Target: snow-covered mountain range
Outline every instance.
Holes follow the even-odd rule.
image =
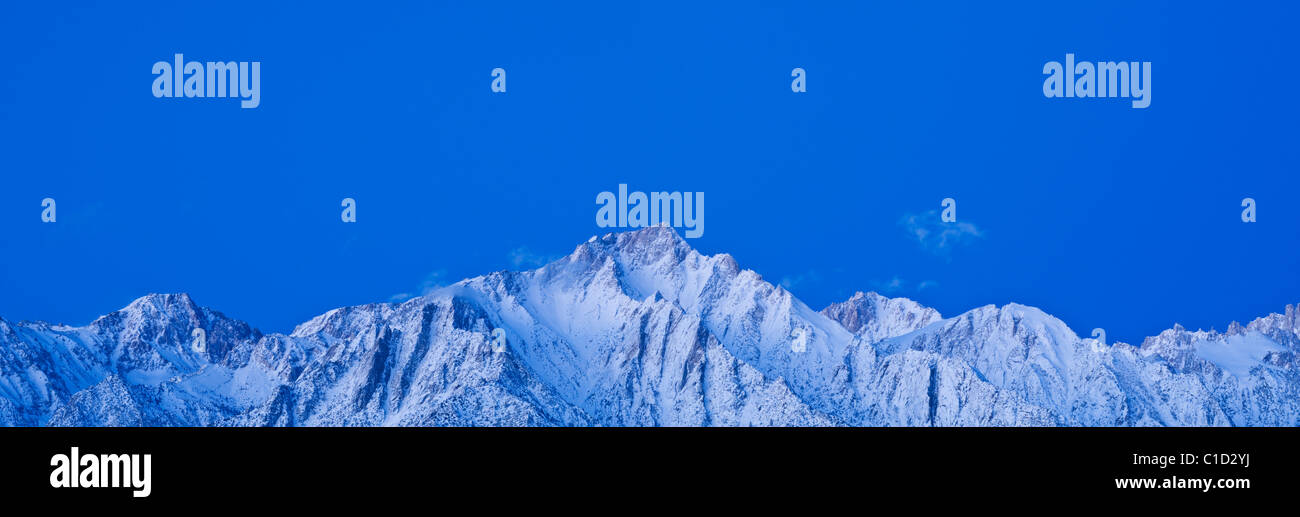
[[[910,300],[863,292],[817,312],[725,254],[706,256],[691,249],[671,228],[654,227],[591,239],[560,260],[532,271],[495,273],[469,279],[409,301],[337,308],[301,324],[290,335],[267,334],[196,303],[186,294],[148,295],[83,327],[0,320],[0,426],[351,426],[355,425],[580,426],[931,426],[1069,425],[1074,426],[1291,426],[1300,424],[1300,319],[1294,306],[1222,332],[1188,331],[1178,326],[1135,346],[1080,337],[1061,321],[1037,309],[1014,304],[981,307],[948,319]],[[206,333],[206,347],[194,347],[194,329]]]

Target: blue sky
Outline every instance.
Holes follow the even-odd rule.
[[[691,243],[704,253],[726,252],[818,308],[864,289],[911,297],[950,316],[984,304],[1025,303],[1055,314],[1081,334],[1102,326],[1111,340],[1137,341],[1172,325],[1221,329],[1300,301],[1297,125],[1296,8],[1282,1],[1217,7],[1170,2],[982,6],[951,4],[613,2],[542,6],[532,2],[424,2],[296,7],[279,3],[232,1],[219,4],[74,2],[9,4],[0,20],[0,179],[0,317],[81,324],[149,292],[179,292],[267,331],[281,331],[336,306],[382,301],[429,286],[562,255],[595,233],[595,194],[615,189],[705,191],[707,232]],[[179,51],[189,59],[262,62],[261,106],[242,110],[234,100],[153,98],[151,65]],[[1152,107],[1133,110],[1125,99],[1044,99],[1042,66],[1071,52],[1081,60],[1152,61]],[[945,197],[957,199],[960,231],[934,221]],[[347,196],[358,200],[358,223],[341,224],[339,202]],[[41,198],[58,200],[58,223],[40,223]],[[807,69],[808,93],[790,92],[790,70]],[[1239,221],[1244,196],[1258,201],[1258,223]],[[507,69],[508,93],[492,94],[490,71]]]

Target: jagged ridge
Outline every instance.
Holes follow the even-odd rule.
[[[817,312],[727,255],[704,256],[689,247],[672,229],[657,227],[593,238],[564,258],[533,271],[488,273],[399,304],[373,304],[332,310],[298,326],[291,334],[263,334],[246,324],[195,304],[186,294],[146,296],[81,328],[0,320],[0,424],[89,426],[554,425],[1296,425],[1299,401],[1296,356],[1300,335],[1295,307],[1220,332],[1189,331],[1177,326],[1137,345],[1104,345],[1079,337],[1061,321],[1034,308],[1014,304],[981,307],[948,319],[910,300],[863,292]],[[208,347],[198,353],[189,345],[194,328],[206,331]]]

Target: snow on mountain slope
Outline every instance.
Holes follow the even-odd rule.
[[[0,320],[0,425],[311,426],[362,425],[675,425],[1296,425],[1300,409],[1300,323],[1293,307],[1221,333],[1172,328],[1138,346],[1101,344],[1080,337],[1059,320],[1039,310],[1015,304],[981,307],[948,319],[910,300],[863,292],[818,312],[725,255],[704,256],[689,247],[672,229],[657,227],[593,238],[562,259],[532,271],[490,273],[399,304],[375,304],[335,309],[301,324],[289,334],[263,334],[245,324],[195,304],[187,295],[148,295],[81,328]],[[207,349],[191,347],[194,328],[207,332]]]
[[[520,356],[539,376],[603,425],[828,425],[834,420],[809,408],[784,381],[737,357],[724,334],[720,334],[701,307],[709,299],[711,285],[728,282],[738,271],[730,257],[704,257],[690,249],[669,229],[606,236],[582,245],[564,259],[534,271],[519,273],[498,273],[465,281],[443,291],[474,299],[500,316],[508,329],[510,351]]]
[[[873,343],[883,339],[900,335],[919,329],[942,319],[938,311],[921,305],[907,298],[888,298],[873,292],[867,293],[857,292],[848,300],[830,305],[821,311],[824,315],[841,324],[848,330],[868,342]]]

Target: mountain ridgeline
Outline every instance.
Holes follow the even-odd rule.
[[[671,228],[656,227],[592,238],[558,261],[532,271],[499,272],[469,279],[408,301],[337,308],[301,324],[289,334],[264,334],[244,323],[198,305],[186,294],[149,295],[81,327],[0,320],[0,426],[1117,426],[1293,426],[1300,423],[1300,324],[1295,307],[1220,332],[1190,331],[1176,326],[1135,346],[1080,337],[1059,320],[1035,308],[1013,304],[983,307],[949,318],[907,299],[860,293],[818,312],[725,255],[705,256],[693,250]],[[192,347],[194,329],[206,332],[206,347]]]

